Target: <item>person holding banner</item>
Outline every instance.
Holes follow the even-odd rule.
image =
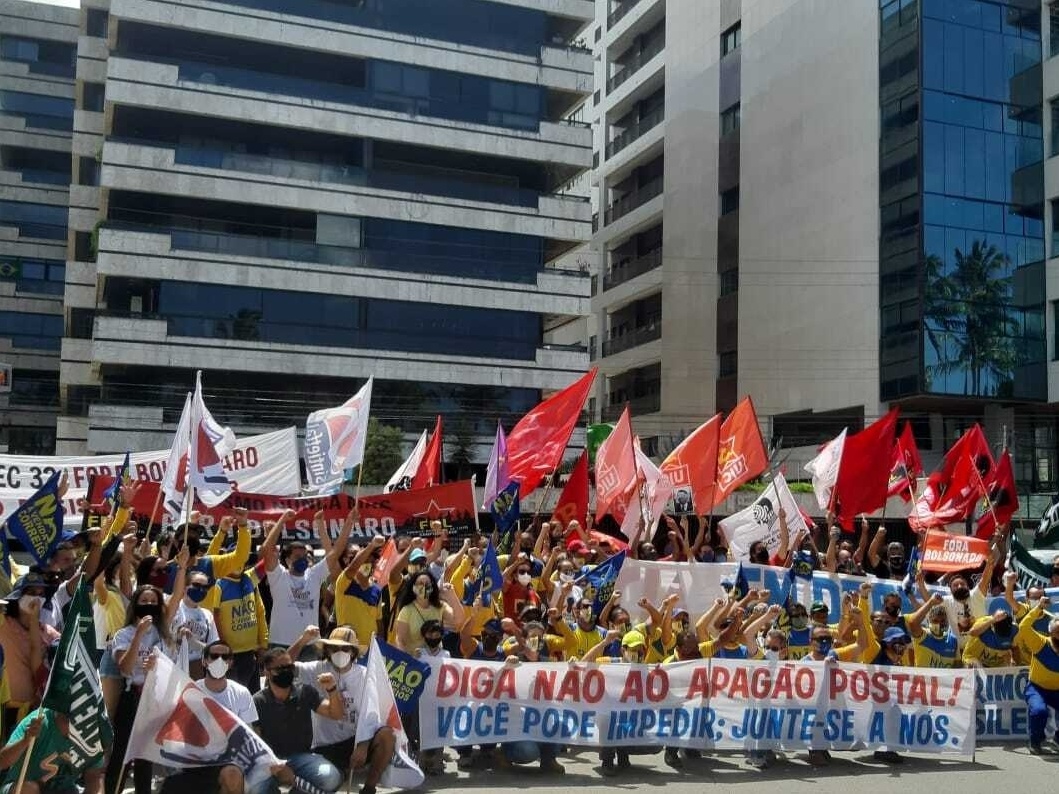
[[[103,794],[105,758],[102,753],[86,760],[69,738],[70,722],[67,716],[42,707],[29,714],[17,725],[8,742],[0,752],[0,769],[7,771],[0,788],[0,794],[77,794],[81,789],[77,783],[83,780],[83,794]],[[19,790],[18,783],[24,763],[26,767],[26,774]],[[27,751],[29,754],[28,764],[25,764]]]
[[[1026,686],[1025,697],[1029,712],[1029,749],[1032,754],[1038,755],[1043,752],[1042,744],[1051,708],[1059,720],[1059,617],[1049,620],[1047,636],[1034,631],[1034,622],[1041,617],[1050,602],[1047,596],[1042,596],[1022,619],[1019,625],[1018,637],[1031,654],[1030,661],[1029,682]],[[1053,740],[1059,745],[1059,731]]]

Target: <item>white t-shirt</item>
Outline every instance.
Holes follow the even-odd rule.
[[[436,651],[432,651],[424,645],[416,649],[414,655],[420,661],[430,665],[434,673],[443,665],[444,661],[451,658],[450,652],[439,645]]]
[[[268,640],[271,644],[287,646],[294,645],[308,625],[316,625],[319,621],[320,591],[328,573],[326,561],[322,560],[310,566],[303,577],[294,577],[282,564],[267,573],[267,577],[273,601]]]
[[[958,645],[961,649],[966,644],[967,633],[959,631],[960,618],[969,619],[972,625],[976,619],[986,616],[986,599],[978,587],[971,587],[969,598],[962,602],[958,602],[952,595],[943,595],[943,603],[947,612],[951,629],[957,637]]]
[[[117,662],[118,653],[126,650],[137,653],[138,661],[134,665],[129,681],[135,685],[142,685],[146,678],[144,664],[156,647],[162,652],[170,655],[157,628],[153,626],[143,635],[137,649],[130,648],[137,629],[133,624],[122,628],[116,632],[112,641],[112,648]]]
[[[213,615],[211,611],[202,607],[191,607],[182,599],[178,606],[171,628],[172,636],[179,636],[179,632],[185,625],[191,629],[188,646],[189,653],[188,657],[189,661],[201,660],[204,646],[219,639],[218,633]]]
[[[366,677],[366,668],[355,663],[345,672],[339,673],[329,661],[296,662],[297,680],[301,683],[315,688],[326,700],[340,693],[344,701],[344,719],[335,720],[312,713],[313,733],[313,748],[338,743],[355,736],[357,720],[357,706],[363,695],[363,689]],[[318,683],[317,676],[323,673],[330,673],[335,676],[339,693],[327,693]]]
[[[199,689],[222,705],[246,723],[249,727],[258,721],[258,713],[251,694],[245,686],[235,681],[227,680],[227,685],[225,689],[219,692],[214,692],[207,687],[205,679],[193,682]]]

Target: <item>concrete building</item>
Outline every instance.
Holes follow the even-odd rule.
[[[753,396],[767,434],[802,449],[787,465],[791,472],[816,444],[848,426],[853,431],[894,404],[911,420],[929,463],[973,421],[982,421],[998,446],[1006,428],[1023,483],[1031,490],[1056,488],[1056,374],[1048,390],[1045,294],[1042,96],[1051,100],[1059,90],[1046,62],[1050,5],[1039,0],[890,0],[877,3],[818,0],[721,0],[704,4],[661,0],[598,0],[594,32],[598,87],[591,112],[595,131],[594,203],[599,209],[593,243],[601,260],[590,321],[590,346],[605,376],[597,393],[600,417],[613,420],[628,401],[640,432],[660,451],[717,410],[729,410],[745,393]]]
[[[59,350],[63,333],[62,302],[64,288],[68,201],[78,10],[16,0],[0,0],[0,363],[12,367],[11,393],[0,393],[0,449],[15,453],[50,453],[54,446],[56,418],[59,404]]]
[[[549,344],[547,331],[589,314],[589,269],[560,267],[591,236],[589,203],[569,186],[591,167],[591,130],[570,118],[592,92],[592,52],[579,38],[595,12],[591,0],[368,0],[358,3],[294,0],[85,0],[80,37],[65,337],[62,349],[63,414],[58,423],[58,452],[95,452],[167,446],[195,369],[205,369],[206,396],[216,416],[243,432],[302,422],[314,408],[340,403],[374,373],[373,415],[417,434],[438,412],[492,439],[495,417],[513,418],[584,371],[589,361],[584,344]]]

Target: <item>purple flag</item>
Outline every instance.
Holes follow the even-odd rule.
[[[507,451],[507,439],[499,420],[495,440],[488,464],[482,508],[488,510],[498,495],[510,482]]]

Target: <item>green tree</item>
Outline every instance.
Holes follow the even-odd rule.
[[[455,479],[460,480],[469,478],[472,472],[473,458],[473,449],[476,441],[473,424],[467,418],[460,418],[452,426],[452,440],[451,447],[448,457],[448,462],[455,465],[457,469]]]
[[[400,467],[404,460],[403,447],[403,434],[400,428],[381,424],[375,417],[369,419],[364,456],[362,482],[367,484],[380,485],[386,483],[394,472]],[[357,480],[359,473],[354,471],[353,482]]]

